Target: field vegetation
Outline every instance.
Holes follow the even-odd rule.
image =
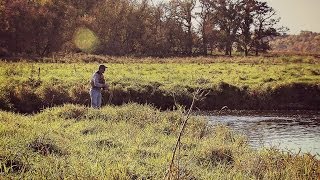
[[[104,104],[114,104],[118,105],[129,102],[147,103],[163,109],[171,109],[176,103],[189,106],[192,100],[192,93],[197,89],[201,89],[206,95],[202,101],[196,103],[196,107],[205,110],[219,109],[224,106],[234,109],[318,109],[320,102],[320,90],[319,86],[320,78],[320,67],[319,60],[313,57],[274,57],[270,58],[262,57],[240,58],[242,57],[228,58],[223,57],[217,58],[207,58],[203,57],[193,58],[154,59],[150,58],[137,59],[131,58],[116,58],[93,56],[85,56],[72,59],[67,58],[55,60],[59,63],[50,63],[51,59],[40,59],[48,63],[38,62],[1,62],[0,71],[1,78],[0,83],[0,108],[7,110],[13,110],[25,113],[36,112],[43,108],[66,103],[89,104],[89,81],[92,75],[96,70],[99,63],[104,62],[108,67],[105,77],[110,86],[109,91],[104,91]],[[80,59],[83,63],[72,63]],[[85,63],[89,60],[98,62]]]
[[[250,147],[246,138],[221,125],[214,126],[204,118],[193,116],[186,118],[185,111],[189,106],[199,110],[231,109],[270,110],[320,110],[320,63],[317,43],[319,39],[317,33],[305,32],[298,36],[285,36],[286,28],[280,26],[275,10],[268,3],[252,0],[209,1],[187,0],[156,3],[152,1],[104,0],[93,1],[85,0],[74,1],[58,0],[6,0],[0,2],[0,179],[187,179],[320,179],[320,161],[314,155],[286,152],[274,148],[254,150]],[[105,74],[109,89],[103,92],[103,108],[98,110],[89,108],[89,80],[101,62],[109,66]],[[284,52],[314,56],[281,56]],[[202,95],[193,105],[194,92]],[[272,44],[275,48],[274,54],[267,54]],[[183,131],[181,142],[176,140]]]
[[[151,106],[132,104],[127,104],[122,106],[106,106],[99,110],[92,109],[78,105],[66,105],[59,107],[49,108],[39,113],[32,115],[23,115],[0,111],[0,179],[163,179],[167,174],[177,136],[184,117],[183,111],[161,111]],[[320,175],[320,161],[310,154],[294,154],[277,150],[273,148],[256,151],[250,148],[245,137],[234,133],[225,126],[211,126],[207,120],[197,117],[190,117],[181,141],[180,149],[171,171],[171,178],[190,179],[317,179]]]

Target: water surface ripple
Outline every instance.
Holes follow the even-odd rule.
[[[249,113],[244,113],[233,115],[206,115],[206,116],[212,124],[224,124],[230,127],[237,132],[244,134],[248,137],[249,142],[252,147],[256,148],[273,146],[284,150],[294,152],[296,153],[300,151],[305,153],[308,152],[319,157],[320,151],[320,112],[251,112]]]

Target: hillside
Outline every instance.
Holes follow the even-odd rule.
[[[302,32],[298,35],[289,35],[278,37],[272,41],[270,43],[273,52],[287,52],[296,54],[315,54],[319,55],[320,53],[320,33],[317,33],[309,31],[300,31]]]

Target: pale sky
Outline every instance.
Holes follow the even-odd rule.
[[[320,33],[320,0],[261,0],[268,2],[268,4],[276,10],[278,17],[281,17],[280,26],[284,26],[290,28],[288,34],[299,34],[303,30],[307,30]],[[167,2],[170,0],[152,0],[155,2],[159,2],[162,1]]]
[[[320,0],[264,0],[269,3],[270,6],[274,8],[277,12],[278,17],[281,17],[281,20],[279,24],[280,24],[289,28],[291,30],[287,33],[294,34],[299,34],[301,30],[307,30],[320,33]]]

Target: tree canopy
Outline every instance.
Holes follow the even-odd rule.
[[[58,52],[83,52],[118,56],[127,55],[152,56],[205,55],[219,51],[229,55],[236,50],[245,54],[265,52],[270,49],[269,42],[271,38],[281,34],[281,29],[275,27],[279,21],[273,8],[266,3],[255,0],[173,0],[156,4],[148,0],[24,0],[0,0],[0,55],[25,55],[46,56]]]

